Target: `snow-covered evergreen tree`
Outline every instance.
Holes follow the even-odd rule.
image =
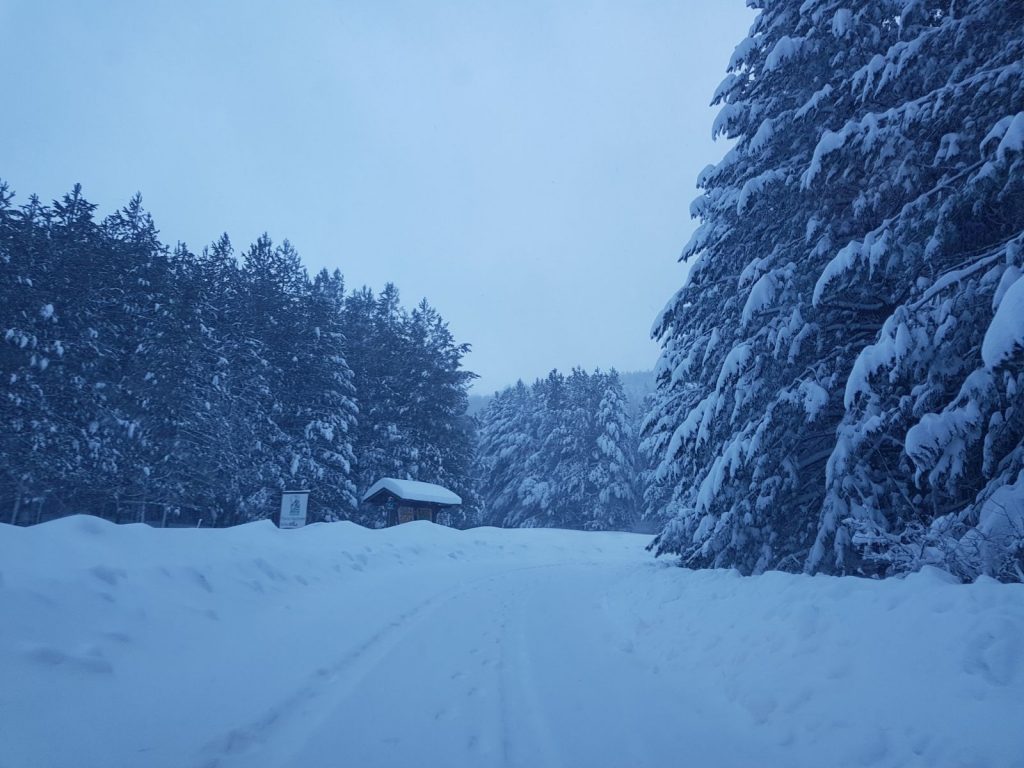
[[[467,347],[457,343],[438,313],[425,302],[410,313],[401,308],[393,285],[377,297],[359,292],[346,297],[340,273],[322,272],[310,281],[294,248],[263,235],[247,252],[241,266],[226,235],[197,255],[182,244],[167,249],[137,195],[122,209],[99,223],[79,187],[49,207],[32,198],[19,209],[5,186],[0,184],[0,415],[0,500],[6,521],[25,523],[86,510],[120,521],[228,525],[272,516],[284,487],[310,487],[312,520],[331,520],[357,515],[357,467],[442,483],[457,490],[473,514],[476,497],[470,467],[474,441],[466,411],[466,386],[473,375],[460,367]],[[356,460],[357,443],[368,434],[370,453]],[[368,297],[364,324],[351,310]],[[356,407],[356,396],[367,412],[364,430]]]
[[[616,372],[590,374],[575,368],[567,378],[556,370],[527,388],[521,381],[495,396],[478,416],[479,432],[477,467],[488,522],[507,527],[553,527],[600,530],[632,528],[638,512],[638,479],[635,467],[636,435],[629,414],[629,405]]]
[[[628,530],[635,521],[638,503],[637,494],[639,483],[636,465],[637,443],[633,424],[629,416],[629,405],[617,372],[613,370],[606,374],[596,374],[594,377],[601,393],[595,418],[596,423],[595,458],[589,473],[589,480],[597,495],[586,510],[589,518],[586,528],[596,530]]]
[[[979,505],[1016,478],[1014,453],[1021,442],[1008,395],[1020,370],[981,360],[981,344],[1001,279],[1018,264],[1021,215],[1018,124],[1024,104],[1021,89],[1021,3],[876,0],[851,6],[831,0],[753,3],[761,12],[730,62],[730,72],[713,99],[722,106],[713,131],[736,141],[721,163],[701,173],[702,194],[691,209],[703,222],[683,253],[694,261],[690,277],[654,326],[663,345],[657,402],[646,423],[646,443],[662,458],[655,475],[668,492],[663,500],[669,522],[657,541],[658,551],[679,553],[687,564],[733,566],[750,573],[772,568],[867,572],[905,568],[937,556],[933,546],[922,557],[923,533],[938,519],[947,552],[984,516]],[[983,568],[977,558],[964,574]]]
[[[275,449],[279,471],[269,479],[274,492],[290,487],[311,488],[310,513],[313,520],[333,520],[350,517],[356,507],[353,442],[357,411],[351,371],[345,359],[342,323],[343,284],[340,274],[320,273],[314,282],[309,280],[295,249],[287,241],[276,247],[265,234],[246,252],[244,270],[249,327],[260,342],[269,367],[271,418],[279,431]]]
[[[464,500],[459,509],[448,513],[449,522],[462,527],[474,520],[480,503],[475,478],[472,471],[474,437],[472,420],[466,415],[468,404],[467,388],[477,375],[462,368],[462,360],[470,349],[469,344],[458,344],[441,314],[424,299],[408,313],[404,323],[404,334],[408,352],[403,358],[407,373],[410,431],[418,448],[414,479],[435,483],[454,490]]]
[[[1024,343],[1024,310],[1012,300],[1024,261],[1024,10],[1020,2],[902,3],[898,39],[854,74],[833,100],[847,119],[836,132],[823,134],[801,183],[809,192],[827,195],[856,178],[861,191],[854,201],[860,226],[843,240],[819,275],[812,299],[816,307],[844,306],[880,307],[884,320],[873,341],[859,350],[840,394],[845,409],[827,472],[827,496],[808,566],[889,573],[933,562],[968,578],[980,573],[1024,580],[1024,415],[1018,405]]]
[[[483,521],[493,525],[502,525],[508,520],[514,520],[520,509],[520,485],[524,477],[528,461],[535,448],[530,422],[533,405],[531,391],[520,380],[516,385],[496,394],[478,416],[478,439],[475,471],[484,500]]]
[[[61,412],[51,401],[52,394],[68,389],[69,382],[58,364],[64,356],[66,318],[57,313],[57,296],[52,286],[48,286],[41,278],[53,265],[52,249],[47,234],[47,213],[35,197],[19,210],[13,206],[13,195],[5,184],[0,183],[0,296],[3,302],[0,317],[0,412],[4,426],[0,441],[0,482],[8,508],[0,511],[0,520],[13,523],[26,519],[33,495],[48,484],[51,469],[71,473],[76,467],[75,457],[60,433]]]
[[[466,416],[468,385],[475,375],[461,367],[469,346],[457,343],[440,314],[424,300],[409,313],[401,305],[398,289],[390,283],[377,296],[367,287],[353,292],[345,298],[342,327],[347,338],[346,357],[353,371],[359,409],[359,420],[355,450],[360,494],[383,476],[437,483],[453,489],[465,502],[454,514],[453,524],[464,525],[475,515],[478,502],[472,471],[473,438],[470,419]],[[358,519],[369,525],[385,525],[382,509],[375,506],[363,506]]]
[[[203,499],[205,524],[227,525],[267,516],[274,502],[268,489],[274,488],[278,472],[272,448],[284,439],[273,419],[272,372],[263,343],[255,337],[256,330],[248,322],[244,299],[246,294],[245,279],[226,234],[196,257],[191,257],[193,302],[198,312],[200,337],[195,346],[192,374],[200,404],[189,425],[198,454],[204,457],[192,467],[193,497]]]
[[[353,374],[346,361],[342,313],[344,297],[344,282],[340,273],[322,270],[307,288],[303,334],[296,342],[296,355],[303,365],[301,377],[294,388],[297,412],[305,423],[302,431],[309,486],[313,489],[310,500],[319,519],[328,521],[351,517],[358,504],[355,471],[354,441],[357,422],[357,409]]]
[[[354,373],[360,415],[356,446],[358,465],[358,487],[360,494],[382,477],[408,478],[414,469],[415,449],[403,419],[406,410],[402,395],[405,373],[402,367],[403,345],[400,332],[401,318],[397,290],[389,284],[378,298],[368,287],[358,290],[346,297],[343,326],[347,339],[347,359]],[[365,511],[376,516],[379,511],[374,508]]]

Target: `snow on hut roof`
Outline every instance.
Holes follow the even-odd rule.
[[[363,496],[363,501],[367,501],[382,491],[388,491],[402,500],[445,505],[460,505],[463,501],[457,494],[439,485],[424,482],[391,478],[382,478],[373,485]]]

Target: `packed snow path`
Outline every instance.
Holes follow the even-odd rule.
[[[642,536],[551,531],[452,531],[420,522],[376,532],[341,523],[285,532],[262,523],[224,531],[158,530],[79,517],[29,529],[0,529],[0,768],[47,767],[422,767],[469,766],[626,768],[630,766],[1024,766],[1024,587],[986,582],[961,587],[934,571],[887,583],[776,574],[744,579],[728,572],[688,572],[651,559]]]

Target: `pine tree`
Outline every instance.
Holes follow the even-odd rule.
[[[121,298],[111,242],[94,219],[95,206],[86,200],[79,185],[75,185],[71,192],[39,212],[36,240],[44,269],[35,276],[39,290],[47,296],[45,314],[53,322],[47,325],[56,355],[45,355],[36,363],[46,376],[37,380],[54,418],[51,426],[34,425],[33,434],[36,439],[46,437],[48,444],[40,455],[50,462],[51,470],[35,483],[34,492],[38,504],[54,505],[68,513],[103,503],[109,497],[103,485],[118,477],[124,464],[119,442],[125,433],[118,414],[117,371],[113,364],[114,354],[125,336],[127,324],[119,308]]]
[[[250,322],[265,351],[267,360],[271,418],[279,433],[273,450],[279,463],[276,474],[267,478],[273,484],[266,489],[270,497],[287,486],[311,488],[312,519],[332,520],[348,516],[356,504],[353,471],[352,435],[356,420],[352,375],[344,357],[340,302],[344,290],[339,276],[323,275],[311,285],[297,253],[287,240],[277,247],[265,234],[246,252],[244,269]]]
[[[355,450],[360,494],[382,477],[419,480],[449,487],[463,498],[463,506],[449,515],[453,524],[465,525],[477,515],[478,498],[473,475],[473,425],[466,413],[468,399],[466,391],[475,374],[462,369],[462,360],[470,346],[457,343],[440,314],[424,300],[409,313],[401,306],[398,288],[389,283],[377,297],[367,287],[346,296],[343,314],[343,329],[348,340],[345,352],[353,371],[360,414]],[[363,506],[359,519],[370,525],[385,525],[380,508]]]
[[[229,238],[225,234],[197,257],[193,266],[196,297],[202,337],[198,354],[194,359],[195,377],[202,402],[194,420],[194,428],[204,459],[192,472],[209,524],[228,525],[262,517],[273,502],[266,489],[274,486],[278,473],[272,448],[283,439],[273,419],[271,374],[265,347],[248,321],[245,278],[235,258]]]
[[[0,324],[0,374],[4,389],[0,397],[0,420],[5,426],[0,438],[2,496],[12,504],[0,519],[13,524],[20,519],[31,499],[27,496],[45,482],[48,466],[59,466],[69,458],[66,454],[52,455],[59,444],[60,414],[50,405],[46,390],[57,374],[56,370],[48,372],[51,360],[59,361],[64,352],[53,295],[46,288],[42,278],[53,266],[46,246],[44,213],[38,199],[33,197],[20,211],[12,206],[13,196],[6,184],[0,183],[0,291],[3,309]]]
[[[527,388],[521,381],[515,386],[497,394],[479,416],[479,438],[477,464],[486,517],[493,524],[509,527],[552,527],[594,530],[627,530],[633,527],[638,513],[637,482],[634,458],[638,444],[629,413],[629,407],[617,373],[587,372],[577,368],[567,378],[556,370]]]
[[[175,295],[176,281],[166,247],[160,243],[154,221],[144,210],[138,194],[124,208],[104,220],[101,226],[113,281],[104,287],[116,296],[109,309],[118,331],[107,354],[107,374],[112,392],[113,439],[120,461],[119,480],[110,487],[117,500],[133,504],[133,518],[144,521],[151,503],[165,510],[180,499],[182,489],[176,484],[187,470],[172,465],[184,455],[178,438],[183,419],[193,408],[184,371],[188,355],[181,303]]]
[[[531,402],[532,407],[527,413],[527,423],[533,446],[526,459],[519,487],[519,504],[504,524],[510,527],[569,527],[570,522],[566,513],[566,494],[562,485],[571,472],[568,463],[572,456],[570,444],[571,439],[566,418],[568,408],[565,378],[558,370],[552,370],[545,379],[535,382]],[[561,465],[564,459],[567,466],[563,469]]]
[[[314,491],[311,497],[312,510],[321,520],[334,520],[351,517],[357,505],[353,445],[357,416],[353,375],[344,356],[345,340],[342,325],[344,286],[340,272],[329,273],[325,270],[317,275],[311,287],[307,307],[304,338],[305,344],[298,345],[304,372],[295,393],[306,424],[303,433],[306,443],[308,472]]]
[[[1021,2],[904,3],[899,20],[899,38],[850,78],[848,89],[833,100],[847,120],[836,132],[821,137],[802,182],[809,191],[826,193],[856,177],[862,190],[854,202],[860,213],[857,230],[842,242],[817,279],[812,300],[817,308],[850,305],[883,308],[884,321],[873,341],[859,350],[842,388],[844,412],[828,467],[826,499],[809,567],[889,574],[933,562],[970,579],[979,573],[1024,580],[1024,415],[1014,403],[1023,380],[1019,351],[1024,339],[1020,310],[1010,309],[1000,322],[1001,304],[1019,279],[1024,257],[1024,6]],[[1000,336],[1009,325],[1009,342],[986,351],[986,343]]]
[[[478,441],[475,471],[484,500],[484,520],[489,524],[515,526],[520,508],[520,486],[526,473],[527,464],[536,449],[529,423],[533,408],[532,393],[520,379],[516,385],[496,394],[478,417]]]
[[[402,319],[397,289],[389,283],[379,297],[366,287],[346,296],[343,318],[343,330],[347,340],[346,355],[353,372],[359,412],[355,449],[357,464],[357,487],[360,495],[381,477],[411,478],[415,471],[416,454],[406,420],[410,408],[402,391],[407,385],[406,377],[412,374],[401,366],[407,348],[402,337]],[[379,508],[362,508],[359,520],[370,525],[385,525]]]
[[[414,478],[451,488],[464,500],[453,522],[461,525],[474,516],[479,503],[475,480],[472,475],[472,425],[466,413],[468,405],[467,389],[477,375],[462,368],[462,359],[470,350],[469,344],[458,344],[439,312],[424,299],[408,314],[404,324],[404,334],[408,347],[403,363],[409,372],[407,401],[411,404],[409,433],[418,450]]]
[[[938,505],[925,502],[927,463],[944,461],[926,426],[955,381],[977,390],[968,373],[986,325],[984,287],[975,296],[968,283],[994,285],[1005,267],[993,273],[976,264],[1015,264],[1013,244],[1020,231],[1020,187],[1011,170],[1018,157],[1012,126],[1021,107],[1019,3],[938,3],[878,0],[851,8],[830,0],[755,3],[761,10],[748,38],[738,47],[714,101],[723,105],[714,129],[737,142],[721,162],[700,175],[704,193],[691,209],[703,221],[683,255],[695,260],[687,283],[669,304],[655,327],[663,345],[658,400],[646,426],[646,444],[661,452],[657,480],[672,485],[666,507],[671,519],[657,541],[657,551],[678,553],[687,564],[733,566],[750,573],[772,568],[865,572],[908,567],[907,556],[881,552],[909,536],[921,551],[920,531],[951,513],[961,524],[958,541],[980,514],[968,501],[979,487],[983,436],[971,437],[979,470],[954,473],[969,480]],[[1005,463],[1020,435],[999,423],[1002,445],[990,468],[1000,488],[1015,475]],[[945,354],[928,363],[929,334],[949,340]],[[964,439],[962,428],[951,429],[952,445]]]
[[[600,393],[595,420],[597,428],[595,459],[589,473],[589,480],[597,495],[588,503],[586,528],[597,530],[627,530],[635,524],[638,516],[638,480],[636,462],[637,441],[628,410],[628,403],[618,374],[614,369],[607,374],[595,373],[593,377]]]

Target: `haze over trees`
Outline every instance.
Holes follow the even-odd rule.
[[[752,3],[760,11],[748,38],[738,45],[714,101],[722,106],[713,131],[736,142],[722,161],[702,172],[692,212],[702,223],[682,255],[693,260],[692,271],[655,326],[663,347],[657,401],[645,424],[645,445],[660,458],[648,498],[658,501],[667,521],[656,546],[691,566],[735,567],[748,574],[773,569],[888,575],[935,563],[966,579],[982,574],[1024,581],[1024,417],[1020,395],[1024,377],[1024,6],[1019,2],[966,2],[786,0]]]

